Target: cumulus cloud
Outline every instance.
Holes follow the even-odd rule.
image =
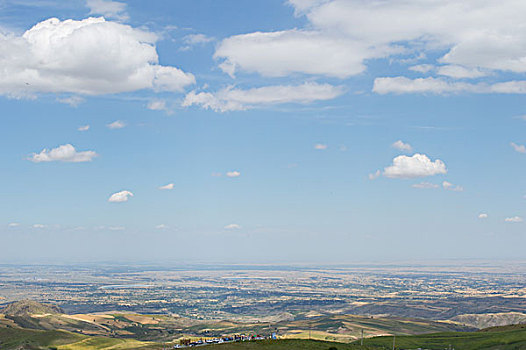
[[[159,187],[160,190],[170,190],[174,189],[174,183],[169,183],[169,184],[162,186]]]
[[[90,125],[83,125],[81,126],[80,126],[76,129],[79,131],[88,131],[90,129]]]
[[[479,219],[484,219],[488,218],[488,214],[486,213],[480,213],[478,216]]]
[[[353,0],[288,0],[298,16],[304,16],[307,21],[305,28],[273,32],[257,32],[233,36],[225,39],[218,46],[214,56],[221,61],[220,68],[232,75],[239,71],[254,72],[267,76],[282,76],[295,73],[322,75],[344,78],[363,72],[369,59],[408,55],[421,56],[438,49],[445,53],[437,59],[437,63],[444,66],[441,73],[456,78],[474,78],[482,75],[484,71],[504,71],[520,73],[526,72],[526,28],[523,24],[523,14],[526,10],[526,3],[514,0],[463,1],[447,0],[442,1],[422,0],[369,1]]]
[[[393,159],[393,164],[385,168],[383,174],[385,177],[392,178],[414,178],[431,176],[441,174],[446,174],[447,170],[444,162],[439,159],[431,161],[427,155],[417,153],[411,156],[400,155]]]
[[[266,86],[244,90],[231,87],[226,88],[213,93],[192,91],[187,94],[181,106],[188,107],[194,105],[198,105],[205,109],[210,109],[220,112],[237,111],[273,105],[289,103],[296,103],[305,104],[317,101],[329,100],[338,97],[344,93],[344,88],[337,86],[309,82],[299,85],[286,85]]]
[[[224,225],[224,229],[230,230],[241,229],[241,226],[237,224],[229,224],[225,226]]]
[[[419,189],[431,189],[438,188],[439,186],[439,185],[427,182],[420,182],[422,183],[413,184],[411,187]]]
[[[156,225],[155,228],[161,230],[167,229],[168,227],[167,225],[163,224],[158,224],[160,225]]]
[[[51,162],[55,161],[66,162],[88,162],[93,160],[93,158],[97,156],[97,153],[93,151],[77,151],[73,145],[69,144],[65,144],[49,150],[44,148],[40,153],[33,153],[29,160],[36,163],[43,162]]]
[[[0,34],[0,94],[15,97],[31,96],[37,93],[69,93],[77,95],[92,95],[109,94],[147,89],[158,91],[183,91],[185,87],[195,83],[194,76],[175,67],[159,65],[155,44],[158,36],[143,29],[138,29],[130,26],[93,17],[81,20],[61,20],[53,18],[38,23],[20,36],[13,34]]]
[[[87,0],[86,3],[87,6],[90,10],[90,14],[102,15],[108,18],[113,18],[124,21],[130,19],[126,11],[126,4],[124,3],[108,0]]]
[[[512,217],[507,217],[503,220],[506,222],[514,223],[518,223],[523,221],[522,217],[516,216]]]
[[[325,150],[329,147],[325,144],[315,144],[314,147],[314,149],[319,150]]]
[[[238,171],[228,171],[226,174],[227,177],[232,178],[238,177],[242,174]]]
[[[108,128],[113,130],[116,129],[121,129],[125,127],[126,127],[127,124],[124,122],[120,120],[117,120],[113,122],[106,125],[107,127]]]
[[[12,228],[20,226],[20,224],[16,222],[11,222],[13,223],[10,223],[9,222],[8,227]]]
[[[46,227],[46,225],[42,224],[33,224],[32,227],[37,229],[41,229]]]
[[[521,153],[526,153],[526,146],[524,145],[514,144],[516,143],[511,142],[510,144],[515,151]]]
[[[412,152],[413,149],[411,145],[400,140],[399,140],[395,142],[391,145],[394,148],[404,152]]]
[[[129,200],[129,198],[134,196],[134,194],[132,192],[125,190],[118,192],[111,195],[108,200],[110,202],[118,203],[121,202],[125,202]]]
[[[465,189],[461,186],[457,185],[455,185],[447,181],[443,181],[442,186],[442,187],[446,190],[457,192],[461,192]]]

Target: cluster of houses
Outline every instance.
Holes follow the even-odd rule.
[[[218,338],[206,339],[193,340],[186,338],[181,339],[178,344],[175,345],[174,348],[183,348],[187,347],[200,346],[212,344],[216,344],[228,342],[232,342],[249,341],[269,339],[277,339],[275,332],[271,336],[253,335],[238,335],[226,336]]]

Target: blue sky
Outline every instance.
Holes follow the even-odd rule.
[[[526,204],[526,111],[523,104],[526,91],[526,31],[522,24],[526,5],[511,1],[416,1],[301,0],[279,1],[111,1],[29,1],[0,0],[0,105],[3,125],[0,131],[0,244],[4,247],[1,262],[80,261],[305,262],[324,263],[456,259],[524,259]]]

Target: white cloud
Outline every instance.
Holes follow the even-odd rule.
[[[170,190],[174,189],[174,183],[169,183],[169,184],[162,186],[159,187],[160,190]]]
[[[526,153],[526,146],[524,145],[519,145],[512,142],[510,144],[515,151],[521,153]]]
[[[33,224],[32,227],[37,229],[41,229],[46,227],[46,225],[40,224]]]
[[[214,38],[205,35],[200,33],[196,34],[190,34],[185,36],[182,40],[185,45],[185,46],[181,47],[180,50],[185,51],[192,49],[192,47],[199,45],[203,45],[211,42],[214,41]]]
[[[436,78],[432,77],[412,79],[405,77],[400,76],[396,77],[381,77],[374,80],[373,91],[380,94],[384,94],[393,93],[397,94],[418,93],[444,94],[463,93],[469,93],[488,94],[492,93],[507,94],[526,94],[526,81],[510,81],[491,84],[481,83],[475,84],[471,83],[451,81],[441,78]]]
[[[237,229],[241,229],[241,226],[237,224],[229,224],[225,226],[224,225],[224,229],[233,230]]]
[[[20,224],[16,222],[11,222],[13,223],[10,223],[9,222],[8,227],[12,228],[20,226]]]
[[[257,72],[266,76],[282,76],[294,73],[316,74],[343,78],[363,72],[367,59],[387,57],[400,53],[415,56],[439,50],[446,53],[437,59],[437,63],[463,67],[471,77],[476,71],[495,70],[526,73],[526,28],[523,24],[526,2],[514,0],[472,0],[458,1],[410,0],[378,1],[348,0],[319,1],[315,0],[289,0],[297,16],[305,16],[307,20],[306,29],[295,29],[276,32],[257,32],[229,37],[222,41],[216,50],[215,57],[223,60],[220,66],[226,73],[233,74],[238,71]],[[458,77],[464,74],[458,70],[450,73]]]
[[[479,219],[484,219],[488,218],[488,214],[484,213],[480,213],[478,216]]]
[[[219,172],[212,172],[211,175],[213,177],[220,177],[223,175]]]
[[[427,155],[417,153],[411,156],[400,155],[393,159],[393,164],[385,168],[383,174],[385,177],[392,178],[411,178],[424,177],[448,173],[445,164],[440,160],[431,161]]]
[[[62,162],[87,162],[92,161],[93,158],[97,156],[97,153],[93,151],[78,151],[70,144],[66,144],[50,150],[44,149],[39,153],[33,153],[29,160],[36,163],[43,162],[61,161]]]
[[[160,225],[156,225],[155,228],[160,230],[167,229],[168,227],[167,225],[163,224],[158,224]]]
[[[450,77],[459,79],[464,78],[477,78],[482,77],[487,74],[476,68],[466,68],[461,66],[455,65],[445,65],[438,68],[437,74]]]
[[[125,230],[125,227],[123,226],[112,226],[108,227],[109,230],[114,231],[120,231]]]
[[[108,0],[87,0],[86,3],[87,6],[90,10],[90,14],[102,15],[108,18],[116,18],[114,19],[125,21],[129,19],[129,16],[126,11],[126,4],[124,3]]]
[[[108,200],[109,202],[113,202],[117,203],[120,202],[124,202],[128,201],[130,197],[134,196],[135,195],[131,192],[126,190],[125,190],[112,194]]]
[[[14,34],[0,34],[0,94],[12,97],[21,97],[32,96],[38,93],[68,93],[78,95],[99,95],[150,89],[157,91],[183,91],[185,87],[195,83],[194,76],[171,66],[162,66],[158,64],[158,57],[155,46],[158,36],[145,30],[114,22],[107,21],[103,17],[80,20],[61,20],[53,18],[38,23],[21,36]]]
[[[400,140],[399,140],[395,142],[391,145],[394,148],[404,152],[412,152],[413,149],[411,145]]]
[[[508,217],[504,219],[506,223],[507,222],[514,223],[519,223],[523,221],[523,219],[522,218],[518,216],[513,216],[515,217]]]
[[[147,105],[147,109],[151,110],[162,111],[167,111],[166,101],[164,100],[152,100],[154,101],[150,101]]]
[[[422,64],[418,65],[415,65],[408,68],[410,70],[422,73],[426,73],[431,71],[435,69],[435,66],[431,64]]]
[[[365,70],[364,60],[375,56],[366,44],[346,37],[326,35],[317,31],[294,30],[274,32],[258,32],[234,36],[223,40],[219,45],[214,55],[215,59],[223,59],[220,68],[226,73],[232,76],[239,70],[243,70],[247,72],[256,72],[264,76],[277,77],[286,76],[295,73],[302,73],[344,78],[361,73]]]
[[[455,185],[447,181],[443,181],[442,185],[445,190],[448,190],[456,192],[461,192],[465,189],[461,186],[457,185]]]
[[[325,144],[315,144],[314,147],[314,149],[319,150],[325,150],[329,147]]]
[[[58,102],[70,105],[72,107],[76,107],[82,103],[86,102],[85,101],[85,99],[79,96],[69,96],[71,97],[61,98],[57,98],[57,100]]]
[[[229,87],[218,91],[214,93],[204,92],[199,93],[192,91],[187,94],[181,106],[188,107],[194,105],[198,105],[205,109],[211,109],[215,111],[221,112],[245,110],[264,106],[288,103],[296,103],[305,104],[317,101],[329,100],[337,97],[344,93],[344,88],[327,84],[321,84],[308,82],[300,85],[285,85],[267,86],[245,90]]]
[[[376,172],[368,174],[368,179],[370,180],[374,180],[380,176],[382,171],[378,170]]]
[[[79,131],[88,131],[90,129],[90,125],[83,125],[81,126],[80,126],[76,129]]]
[[[226,176],[230,178],[238,177],[242,174],[238,171],[230,171],[226,173]]]
[[[412,186],[413,188],[422,189],[431,189],[438,188],[439,186],[439,185],[427,182],[420,182],[422,183],[413,184]]]
[[[113,130],[114,129],[121,129],[125,127],[126,127],[127,124],[124,122],[120,120],[117,120],[113,122],[106,125],[107,127],[108,128]]]

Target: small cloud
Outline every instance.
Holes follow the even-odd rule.
[[[84,131],[88,131],[90,129],[90,125],[81,125],[83,126],[79,126],[77,129],[77,130],[82,132]]]
[[[369,180],[373,180],[379,177],[381,174],[380,170],[378,170],[374,173],[372,173],[368,175]]]
[[[102,15],[107,18],[113,18],[118,20],[125,21],[129,19],[129,16],[126,11],[126,4],[120,2],[109,0],[87,0],[86,4],[90,11],[89,15],[93,14]]]
[[[420,182],[422,183],[413,184],[411,187],[419,189],[431,189],[438,188],[439,186],[439,185],[427,182]]]
[[[213,41],[215,39],[199,33],[200,34],[190,34],[184,37],[183,37],[182,41],[186,44],[182,47],[179,49],[182,51],[186,51],[191,50],[193,46],[202,45]]]
[[[426,73],[433,70],[435,68],[433,65],[429,64],[419,64],[421,65],[417,65],[409,67],[409,70],[421,73]]]
[[[314,147],[314,149],[319,150],[325,150],[329,147],[325,144],[315,144]]]
[[[82,103],[86,102],[85,101],[85,99],[79,96],[69,96],[71,97],[61,98],[57,98],[57,100],[58,102],[70,105],[72,107],[76,107]]]
[[[412,152],[413,149],[411,145],[400,140],[399,140],[395,142],[390,146],[401,151],[406,152]]]
[[[125,190],[112,194],[108,200],[110,202],[118,203],[120,202],[124,202],[128,201],[129,198],[134,196],[135,195],[131,192],[126,190]]]
[[[109,230],[114,231],[120,231],[125,230],[125,227],[123,226],[112,226],[108,227]]]
[[[519,223],[523,221],[523,219],[522,218],[518,216],[513,216],[515,217],[508,217],[503,220],[506,222],[515,223]]]
[[[222,175],[222,173],[218,172],[212,172],[211,175],[213,177],[221,177]]]
[[[45,162],[59,161],[64,162],[87,162],[92,161],[93,158],[97,156],[97,153],[93,151],[78,151],[70,144],[66,144],[50,150],[44,149],[39,153],[33,153],[29,160],[36,163]]]
[[[230,178],[233,178],[238,177],[242,174],[238,171],[230,171],[226,173],[226,176]]]
[[[11,222],[13,223],[9,223],[7,226],[11,228],[17,227],[21,225],[20,224],[16,222]]]
[[[229,224],[225,226],[224,225],[224,229],[230,230],[234,230],[241,229],[241,226],[237,224]]]
[[[40,224],[33,224],[32,227],[37,229],[41,229],[46,227],[46,225]]]
[[[515,151],[521,153],[526,153],[526,146],[524,145],[514,144],[516,143],[512,142],[510,144]]]
[[[162,186],[159,187],[160,190],[173,190],[175,185],[173,184],[175,183],[169,183],[169,184]]]
[[[160,225],[156,225],[155,228],[160,230],[167,229],[168,227],[167,225],[163,224],[158,224]]]
[[[116,129],[121,129],[125,127],[126,127],[126,123],[120,120],[117,120],[113,122],[106,125],[108,128],[113,130]]]
[[[488,214],[484,213],[480,213],[478,216],[479,219],[484,219],[488,218]]]
[[[465,189],[461,186],[457,185],[455,185],[447,181],[443,181],[442,185],[445,190],[448,190],[456,192],[461,192]]]
[[[163,111],[167,113],[168,114],[172,114],[172,110],[171,110],[168,108],[165,100],[152,100],[154,101],[150,101],[147,105],[147,109],[157,111]]]
[[[446,174],[447,172],[446,165],[439,158],[432,162],[427,155],[417,153],[412,156],[401,155],[394,158],[392,164],[384,169],[383,176],[390,178],[414,178],[432,176],[440,174]]]

